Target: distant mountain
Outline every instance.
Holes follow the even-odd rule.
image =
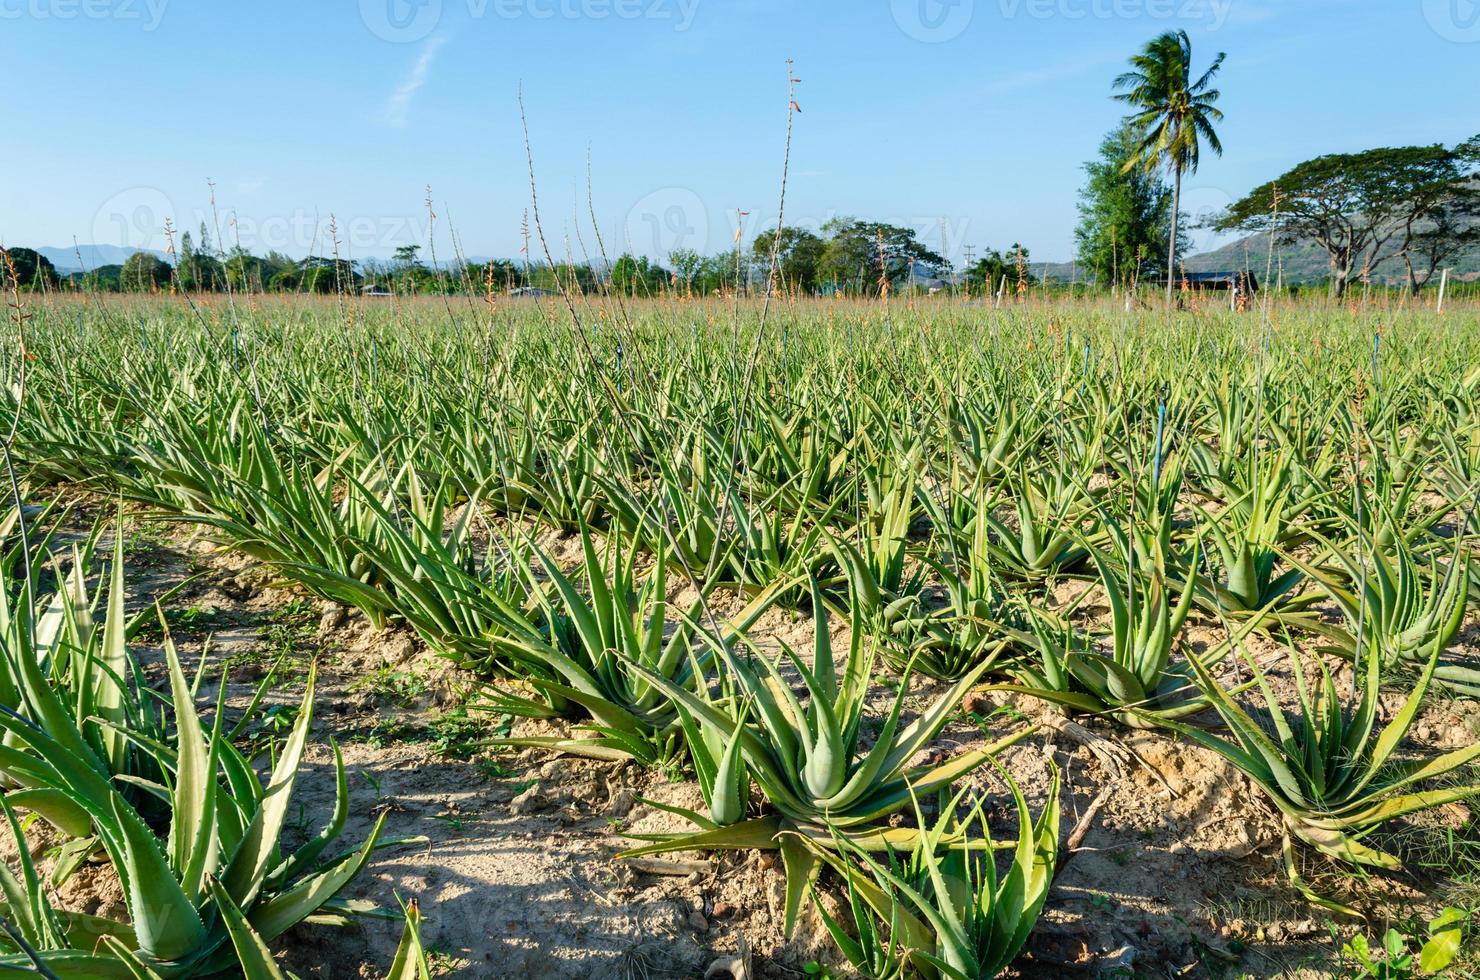
[[[153,249],[141,249],[102,244],[86,244],[78,246],[48,247],[37,248],[36,251],[50,260],[60,273],[64,275],[85,270],[93,270],[108,265],[121,265],[134,253],[140,251],[148,252],[162,259],[167,259],[166,253]],[[438,258],[437,267],[449,269],[458,264],[456,259]],[[482,256],[470,256],[464,261],[481,265],[486,264],[491,258]],[[359,262],[371,261],[386,264],[390,262],[389,258],[372,257]]]
[[[1078,270],[1075,263],[1069,262],[1040,262],[1034,261],[1029,263],[1028,268],[1030,274],[1037,277],[1041,280],[1051,280],[1067,283],[1076,281],[1081,283],[1087,280],[1083,270]]]
[[[159,250],[130,248],[103,244],[88,244],[79,246],[53,247],[43,247],[36,249],[38,253],[50,260],[60,273],[65,274],[95,269],[108,265],[121,265],[134,253],[140,251],[150,252],[160,258],[165,258],[165,253]]]
[[[1185,258],[1184,263],[1189,272],[1231,271],[1249,268],[1262,277],[1267,269],[1273,269],[1276,277],[1282,275],[1286,283],[1297,283],[1321,280],[1329,275],[1329,261],[1327,253],[1315,243],[1299,243],[1274,248],[1272,259],[1268,235],[1251,235],[1213,250]],[[1480,277],[1480,249],[1473,249],[1446,262],[1455,278],[1464,281]],[[1377,264],[1373,281],[1395,284],[1406,282],[1405,270],[1401,259],[1391,258]]]
[[[1269,268],[1277,278],[1282,270],[1285,282],[1304,282],[1322,278],[1329,274],[1328,256],[1324,250],[1313,243],[1302,243],[1275,247],[1272,257],[1268,235],[1250,235],[1208,251],[1184,257],[1183,264],[1188,272],[1221,272],[1251,269],[1262,279]]]
[[[1262,281],[1267,269],[1273,269],[1276,280],[1282,275],[1284,283],[1301,283],[1322,280],[1329,274],[1328,254],[1315,243],[1301,243],[1277,247],[1271,256],[1268,235],[1250,235],[1210,250],[1184,257],[1182,262],[1188,272],[1219,272],[1251,269]],[[1454,278],[1463,281],[1480,278],[1480,248],[1447,262]],[[1073,263],[1033,262],[1030,268],[1035,275],[1068,283],[1075,274]],[[1396,284],[1405,281],[1405,272],[1401,260],[1389,259],[1376,266],[1376,280]],[[1077,279],[1085,281],[1084,270],[1079,269]]]
[[[1265,235],[1251,235],[1210,250],[1184,257],[1183,262],[1188,272],[1213,272],[1251,269],[1262,279],[1270,263],[1269,240]],[[36,250],[51,261],[62,275],[111,265],[120,265],[139,249],[103,244],[86,244],[81,246],[43,247]],[[1276,248],[1272,266],[1287,284],[1322,280],[1328,273],[1327,255],[1318,245],[1303,243]],[[1063,282],[1086,281],[1085,271],[1071,262],[1030,261],[1029,271],[1039,278]],[[1449,262],[1454,278],[1463,281],[1480,279],[1480,247]],[[1398,283],[1404,279],[1401,260],[1389,259],[1377,267],[1377,279]],[[467,256],[465,262],[481,265],[489,261],[487,256]],[[450,269],[457,260],[440,257],[437,266]],[[142,249],[161,258],[166,258],[164,251]],[[389,259],[375,259],[385,264]]]

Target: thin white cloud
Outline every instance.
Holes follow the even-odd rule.
[[[987,81],[978,88],[979,93],[985,95],[999,95],[1024,89],[1063,82],[1120,62],[1119,56],[1113,57],[1105,56],[1101,58],[1068,60],[1035,68],[1019,70]]]
[[[414,98],[427,81],[430,70],[439,51],[446,41],[444,36],[438,35],[430,38],[424,43],[408,75],[389,97],[383,108],[383,116],[386,123],[394,128],[403,128],[408,124],[411,105]]]

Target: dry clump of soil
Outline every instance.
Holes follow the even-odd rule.
[[[693,977],[751,950],[753,977],[799,978],[808,962],[837,963],[819,916],[809,909],[790,941],[781,934],[782,872],[769,853],[679,854],[639,863],[616,859],[635,833],[685,830],[682,820],[641,800],[703,809],[696,786],[632,764],[598,763],[533,751],[491,753],[475,744],[491,736],[498,720],[465,709],[472,679],[433,654],[404,629],[374,630],[359,614],[315,603],[246,559],[214,549],[198,534],[144,526],[144,543],[128,556],[136,607],[196,574],[170,601],[169,608],[195,611],[169,625],[188,667],[205,656],[209,679],[226,671],[231,705],[240,709],[276,664],[267,707],[296,705],[309,659],[320,665],[314,740],[294,798],[294,836],[314,834],[332,809],[335,791],[330,736],[342,746],[352,799],[341,847],[357,847],[383,814],[386,838],[421,837],[425,842],[381,849],[345,894],[396,911],[398,901],[418,900],[425,915],[423,935],[441,975],[461,977]],[[1324,915],[1291,896],[1280,867],[1278,823],[1254,786],[1214,753],[1163,736],[1090,723],[1086,728],[1124,751],[1112,765],[1036,700],[995,694],[971,706],[990,723],[953,722],[936,751],[976,748],[1029,721],[1041,726],[1001,759],[1038,812],[1050,784],[1050,763],[1063,775],[1063,835],[1084,823],[1079,848],[1066,854],[1044,914],[1016,968],[1022,977],[1092,976],[1115,970],[1136,975],[1332,976],[1331,944]],[[282,943],[284,965],[305,978],[379,977],[389,963],[402,929],[398,917],[344,928],[300,926]],[[1414,731],[1423,748],[1453,746],[1475,736],[1474,704],[1434,701]],[[105,866],[88,866],[63,889],[59,905],[118,916],[122,898]],[[814,623],[793,611],[771,610],[750,633],[761,648],[809,648]],[[1013,832],[1009,796],[989,769],[968,777],[993,797],[1004,835]],[[1393,907],[1430,905],[1428,897],[1401,882],[1383,882]],[[923,683],[906,698],[907,709],[918,713],[940,689]],[[512,734],[549,734],[560,726],[521,720]],[[542,538],[568,560],[579,558],[568,537]],[[819,894],[837,914],[837,883],[824,876]],[[833,616],[834,648],[845,648],[848,627]],[[893,694],[880,687],[877,708],[884,711]],[[140,654],[154,664],[158,651],[145,645]],[[1464,820],[1463,807],[1439,819]]]

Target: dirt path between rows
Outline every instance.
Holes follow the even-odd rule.
[[[696,807],[702,803],[692,782],[673,782],[633,764],[599,764],[531,751],[490,754],[475,744],[493,734],[501,719],[468,709],[473,683],[401,629],[375,631],[357,614],[319,604],[247,560],[218,551],[189,527],[130,522],[128,563],[135,607],[197,574],[168,604],[170,628],[189,669],[207,655],[209,679],[227,671],[232,705],[242,707],[266,672],[282,658],[268,696],[269,718],[286,718],[298,701],[310,660],[320,668],[313,746],[294,801],[293,835],[307,838],[328,817],[334,796],[331,736],[343,751],[353,803],[341,847],[358,846],[382,813],[390,836],[425,836],[429,843],[380,851],[347,893],[395,912],[398,900],[419,900],[435,968],[445,976],[474,978],[643,978],[725,976],[742,945],[752,951],[750,976],[789,978],[836,960],[818,915],[808,912],[790,942],[779,933],[783,875],[768,854],[686,855],[640,869],[615,858],[630,830],[679,829],[677,820],[638,801],[639,796]],[[1332,977],[1334,947],[1324,919],[1284,886],[1276,821],[1245,779],[1211,753],[1156,735],[1133,736],[1107,725],[1095,728],[1135,753],[1118,776],[1068,734],[1040,733],[1009,750],[1004,761],[1037,810],[1048,785],[1050,759],[1064,775],[1063,833],[1067,835],[1098,798],[1098,813],[1056,882],[1048,908],[1017,967],[1020,976]],[[301,926],[282,943],[284,966],[305,978],[380,977],[389,963],[400,932],[399,918],[349,927]],[[1044,713],[1035,701],[973,700],[985,723],[953,722],[939,749],[970,748]],[[1434,747],[1475,738],[1476,705],[1433,703],[1417,730]],[[805,649],[812,623],[794,613],[773,609],[755,631],[763,643],[784,640]],[[82,875],[63,894],[69,904],[106,914],[119,912],[103,877]],[[1430,908],[1423,886],[1387,885],[1394,907]],[[973,776],[1003,814],[1011,800],[987,771]],[[143,635],[138,653],[157,662],[159,632]],[[1438,818],[1457,827],[1468,814],[1455,805]],[[542,731],[542,723],[518,723],[514,732]],[[837,908],[830,886],[823,900]]]

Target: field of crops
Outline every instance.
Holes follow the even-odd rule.
[[[1124,312],[1116,302],[694,300],[16,298],[3,353],[8,399],[0,668],[4,964],[54,977],[318,976],[734,977],[1247,976],[1409,976],[1480,969],[1465,930],[1480,901],[1480,837],[1469,800],[1480,792],[1480,333],[1475,310],[1285,302],[1247,311]]]

